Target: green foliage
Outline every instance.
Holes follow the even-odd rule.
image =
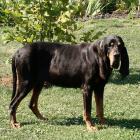
[[[4,12],[7,7],[6,0],[0,0],[0,25],[2,25],[3,23],[8,23],[9,26],[11,20],[10,17]],[[8,22],[9,22],[9,23]]]
[[[115,10],[126,10],[130,11],[134,9],[136,10],[136,8],[138,5],[139,0],[117,0],[119,1],[115,0],[107,0],[103,3],[102,4],[106,6],[104,7],[103,10],[104,13],[109,12],[111,13],[112,12]]]
[[[75,17],[80,17],[89,16],[93,16],[97,14],[101,11],[102,8],[100,0],[69,0],[69,3],[75,5],[74,8],[75,6]]]
[[[76,21],[73,17],[81,16],[85,13],[82,11],[82,7],[84,10],[84,4],[86,4],[87,3],[81,1],[81,0],[74,1],[62,0],[57,1],[51,0],[36,0],[32,1],[22,0],[16,0],[10,1],[2,0],[5,1],[5,8],[3,8],[4,18],[5,20],[4,25],[10,25],[15,27],[11,31],[8,27],[2,32],[4,33],[3,40],[5,40],[5,43],[12,41],[17,41],[24,44],[24,43],[36,41],[42,41],[46,40],[50,42],[66,42],[75,43],[75,37],[73,33],[74,31],[78,30],[77,27]],[[79,40],[82,41],[92,41],[96,39],[97,35],[93,36],[90,36],[91,32],[96,32],[92,30],[87,33],[83,33],[83,37]],[[89,13],[88,14],[95,12],[96,11],[98,7],[94,10],[93,10]]]
[[[137,5],[138,7],[139,0],[120,0],[117,4],[117,8],[120,9],[125,10],[129,10],[130,11],[134,9],[136,10]]]
[[[86,32],[85,31],[80,39],[80,41],[89,42],[94,42],[92,41],[97,39],[105,33],[106,29],[103,29],[105,30],[95,32],[95,29],[91,29],[93,30],[90,30]]]
[[[126,6],[126,8],[130,9],[134,7],[138,6],[138,4],[139,0],[122,0],[125,2]]]
[[[69,0],[69,3],[74,4],[76,8],[74,9],[78,12],[74,12],[76,13],[76,16],[94,16],[99,13],[103,13],[103,14],[107,13],[111,13],[116,10],[126,10],[130,11],[135,9],[136,10],[137,5],[138,7],[138,1],[140,0],[83,0],[85,1],[81,0]]]
[[[74,6],[74,12],[75,10],[74,14],[74,18],[75,16],[76,18],[85,16],[86,9],[88,4],[88,1],[86,0],[69,0],[69,4]]]
[[[4,33],[6,33],[5,38],[6,41],[11,41],[15,40],[22,43],[30,42],[39,40],[40,41],[44,41],[45,39],[51,42],[51,41],[64,42],[74,42],[75,37],[73,36],[72,32],[76,29],[76,25],[74,20],[73,19],[72,15],[74,11],[74,7],[71,5],[69,5],[68,0],[58,0],[60,1],[52,0],[36,0],[32,1],[22,0],[14,0],[6,2],[5,0],[6,6],[6,7],[3,11],[5,15],[10,17],[12,19],[15,26],[14,30],[5,30]]]
[[[117,0],[104,0],[106,1],[102,2],[103,10],[102,8],[102,13],[111,13],[116,10],[116,6]]]
[[[89,0],[88,5],[86,11],[86,15],[92,15],[93,16],[97,14],[101,11],[102,8],[100,0]]]

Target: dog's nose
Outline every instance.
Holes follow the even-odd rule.
[[[119,53],[115,53],[114,56],[117,60],[118,59],[120,58],[120,54]]]

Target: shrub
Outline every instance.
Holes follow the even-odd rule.
[[[70,5],[68,0],[58,0],[60,1],[54,0],[33,0],[35,1],[29,0],[18,0],[7,1],[5,0],[6,7],[3,9],[3,13],[4,13],[6,17],[4,18],[10,17],[10,18],[15,26],[15,27],[12,31],[10,30],[6,30],[4,31],[5,35],[5,40],[10,41],[11,41],[15,40],[19,42],[24,43],[35,41],[42,41],[47,40],[51,42],[53,41],[62,42],[60,41],[67,42],[74,42],[75,37],[73,36],[72,32],[76,29],[76,25],[75,22],[72,17],[74,10],[74,6]]]

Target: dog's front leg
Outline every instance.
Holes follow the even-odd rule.
[[[98,117],[100,125],[101,124],[105,124],[104,111],[103,104],[103,100],[104,96],[103,98],[104,94],[104,87],[101,87],[94,90],[95,95],[96,109],[96,116]]]
[[[83,95],[84,107],[83,120],[85,121],[87,128],[89,131],[93,131],[97,130],[94,124],[92,123],[91,114],[92,99],[92,90],[87,86],[89,85],[84,85],[83,90]]]

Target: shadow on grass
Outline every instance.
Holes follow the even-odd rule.
[[[127,119],[119,119],[121,120],[117,119],[114,119],[106,118],[106,120],[108,127],[115,126],[117,126],[121,128],[131,129],[135,130],[136,129],[140,129],[140,120],[138,119],[129,119],[131,120]],[[52,120],[54,122],[49,122],[53,125],[59,125],[63,126],[64,125],[68,126],[73,125],[83,125],[85,124],[82,117],[76,117],[78,118],[72,117],[74,118],[65,118],[61,120],[56,120],[58,119]],[[98,122],[97,118],[93,118],[92,121],[97,124],[98,124]]]
[[[83,125],[85,124],[83,120],[83,118],[81,115],[80,117],[66,118],[58,118],[52,119],[47,122],[48,121],[42,121],[38,120],[36,121],[22,122],[21,124],[22,126],[26,125],[30,125],[44,123],[52,125],[68,126],[73,125]],[[140,129],[140,119],[114,119],[106,118],[106,123],[107,121],[106,125],[109,127],[116,126],[122,128],[131,129],[135,130],[136,129]],[[97,124],[98,124],[98,122],[97,118],[93,118],[92,121]]]
[[[116,73],[110,78],[109,83],[113,83],[118,85],[129,84],[139,84],[140,80],[140,69],[130,69],[130,73],[129,76],[128,76],[125,78],[123,80],[118,72],[114,72]]]
[[[21,126],[30,125],[38,124],[39,123],[39,119],[38,121],[33,121],[25,122],[21,122]]]
[[[121,128],[134,129],[135,130],[136,129],[140,129],[140,119],[119,119],[121,120],[117,119],[111,119],[107,118],[108,125],[111,126],[117,126]]]

